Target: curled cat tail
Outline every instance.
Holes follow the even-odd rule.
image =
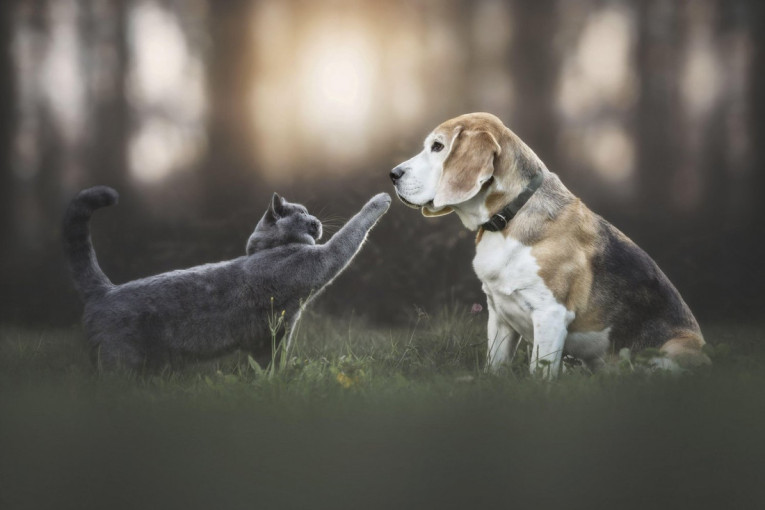
[[[101,294],[113,285],[99,267],[91,239],[89,224],[92,213],[97,209],[115,204],[118,200],[118,194],[114,189],[104,186],[96,186],[82,191],[72,200],[65,214],[63,225],[63,236],[65,252],[68,257],[71,271],[75,286],[83,300],[87,301],[93,296]]]

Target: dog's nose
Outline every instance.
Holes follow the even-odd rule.
[[[390,173],[390,178],[395,185],[397,181],[404,175],[406,170],[400,167],[395,167]]]

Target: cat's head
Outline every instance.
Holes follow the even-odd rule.
[[[322,224],[317,218],[309,214],[306,208],[302,205],[288,202],[275,192],[269,204],[268,209],[257,225],[253,233],[248,240],[246,252],[249,255],[259,250],[295,243],[312,245],[322,237]]]

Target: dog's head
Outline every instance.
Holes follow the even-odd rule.
[[[522,190],[530,178],[544,166],[531,149],[496,117],[488,113],[469,113],[446,121],[435,129],[426,137],[422,152],[392,169],[390,175],[399,198],[407,205],[421,210],[424,216],[438,216],[456,211],[466,226],[475,229],[497,211],[497,205],[501,206]]]
[[[407,205],[422,209],[423,215],[430,216],[450,213],[453,206],[463,203],[474,197],[485,183],[491,179],[495,172],[495,160],[503,152],[499,141],[504,139],[504,124],[491,114],[474,113],[461,116],[442,123],[426,137],[423,150],[419,154],[395,167],[390,174],[398,196]]]
[[[486,113],[471,113],[451,119],[441,124],[426,137],[422,152],[395,167],[390,173],[398,197],[408,206],[420,209],[425,216],[438,216],[455,211],[473,215],[487,216],[487,211],[477,211],[485,208],[485,195],[490,193],[490,186],[496,191],[509,191],[516,180],[520,183],[523,176],[518,171],[519,156],[537,158],[496,116]],[[495,178],[503,182],[494,184]]]

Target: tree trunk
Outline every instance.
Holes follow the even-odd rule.
[[[751,94],[750,135],[752,142],[752,177],[750,201],[753,209],[751,217],[758,228],[762,226],[762,220],[765,216],[765,202],[762,198],[762,192],[765,188],[765,148],[762,143],[765,138],[765,34],[761,27],[765,24],[765,5],[761,2],[756,2],[750,6],[753,15],[749,23],[749,33],[752,38],[752,58],[750,94]]]
[[[515,96],[518,100],[514,109],[516,113],[511,124],[513,130],[532,148],[551,170],[555,171],[558,166],[556,152],[558,124],[555,111],[555,94],[559,67],[553,46],[544,38],[551,39],[557,30],[558,1],[554,0],[544,0],[530,1],[523,0],[514,2],[513,10],[516,14],[514,28],[515,33],[510,55],[515,91]]]
[[[95,10],[93,5],[89,5],[90,10],[85,17],[85,26],[81,29],[86,44],[112,44],[114,48],[115,60],[113,76],[113,89],[104,97],[96,96],[92,98],[96,105],[94,109],[90,129],[91,135],[87,152],[87,172],[86,181],[80,185],[107,184],[123,192],[128,184],[127,152],[126,148],[130,134],[130,114],[127,102],[125,86],[129,63],[127,33],[128,2],[119,1],[114,3],[111,19],[101,19],[105,14]],[[93,35],[97,32],[97,26],[106,23],[113,24],[113,39],[106,41]],[[89,41],[87,37],[93,37],[94,41]]]
[[[15,0],[7,0],[0,3],[0,256],[4,259],[11,241],[13,218],[14,220],[13,199],[14,191],[12,169],[12,150],[16,119],[14,106],[15,102],[15,84],[14,65],[12,53],[13,21],[13,14],[16,4]]]
[[[256,174],[252,168],[252,141],[248,138],[251,132],[250,105],[251,77],[254,59],[251,32],[252,3],[246,0],[233,0],[225,2],[210,2],[210,34],[212,45],[208,60],[210,111],[208,125],[208,138],[209,146],[207,162],[201,167],[201,200],[205,214],[215,216],[227,209],[229,203],[246,203],[245,198],[250,191]]]
[[[643,212],[656,211],[666,211],[671,205],[671,177],[680,162],[676,120],[678,116],[677,71],[679,67],[678,49],[680,41],[677,7],[672,4],[647,0],[638,4],[638,29],[637,62],[640,79],[640,95],[637,107],[637,123],[636,130],[638,162],[636,166],[639,170],[636,179],[637,202],[648,206]]]

